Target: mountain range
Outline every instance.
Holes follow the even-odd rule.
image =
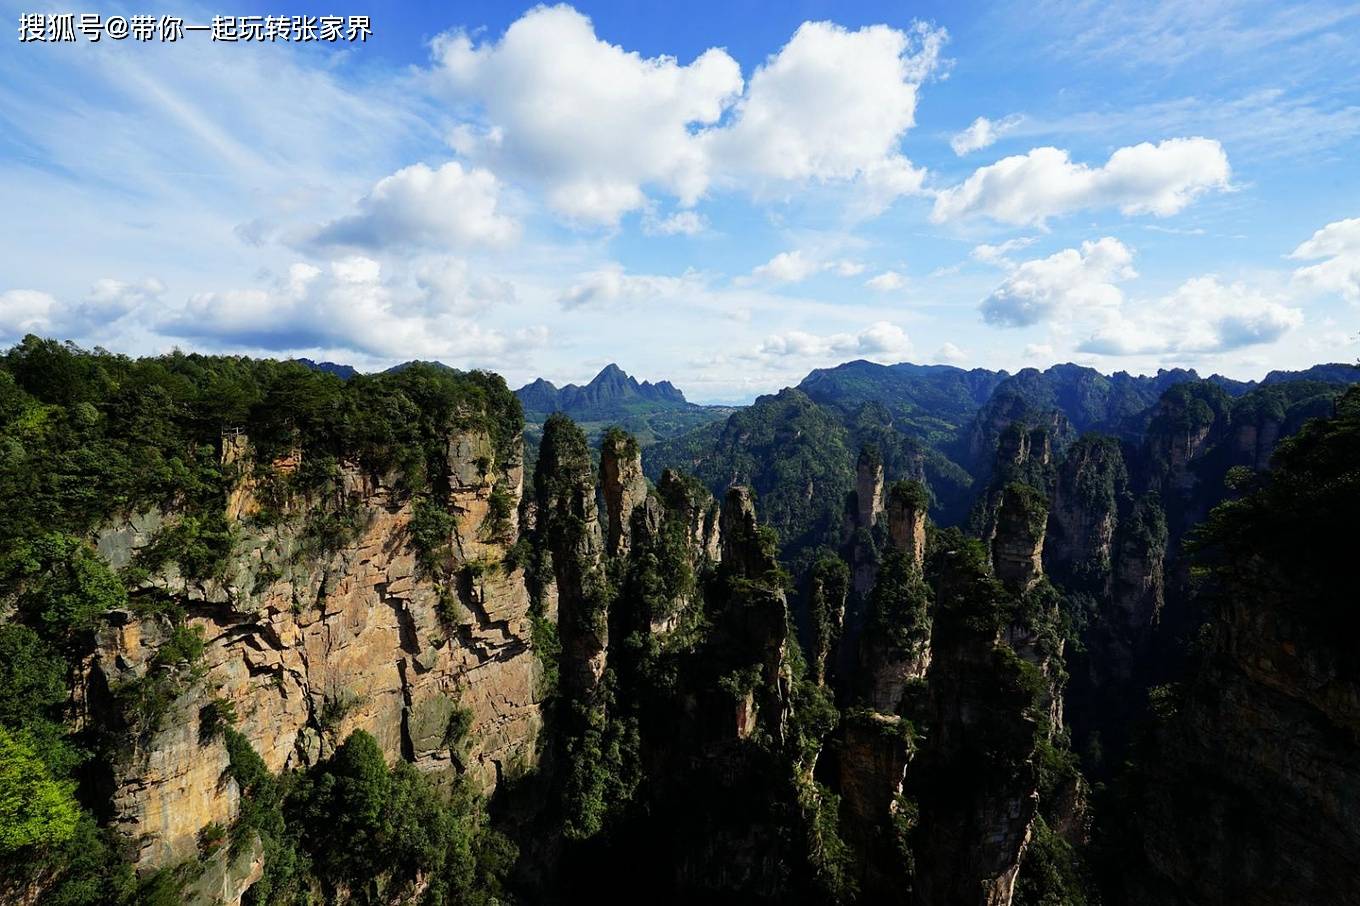
[[[1246,383],[1184,370],[1107,375],[1073,364],[1010,372],[851,362],[724,413],[691,404],[670,384],[639,383],[612,366],[585,387],[532,384],[517,399],[500,376],[418,361],[361,377],[339,365],[178,354],[138,360],[31,336],[0,359],[0,767],[0,902],[83,904],[553,903],[628,901],[641,889],[660,902],[1036,906],[1360,903],[1349,854],[1360,851],[1357,636],[1351,556],[1360,487],[1360,368],[1335,363]],[[704,415],[710,421],[650,445],[606,427],[595,444],[562,407],[601,421]]]

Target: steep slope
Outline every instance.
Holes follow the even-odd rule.
[[[787,389],[775,395],[760,397],[750,408],[733,413],[720,428],[704,428],[704,436],[714,435],[712,447],[698,452],[698,460],[685,457],[683,440],[674,445],[662,444],[645,452],[644,463],[648,475],[654,477],[672,467],[692,472],[711,489],[719,490],[733,484],[748,485],[759,498],[763,519],[778,531],[785,550],[829,541],[839,532],[840,518],[847,493],[853,488],[853,457],[849,433],[835,411],[818,405],[800,390]]]
[[[1161,719],[1138,767],[1136,839],[1143,861],[1132,863],[1118,886],[1127,891],[1117,902],[1360,903],[1360,881],[1352,863],[1360,843],[1354,812],[1360,793],[1360,681],[1350,647],[1357,630],[1351,555],[1355,522],[1360,511],[1360,391],[1352,390],[1338,402],[1335,417],[1315,421],[1279,446],[1272,471],[1241,486],[1247,495],[1217,508],[1195,539],[1196,557],[1209,576],[1204,591],[1209,621],[1200,664],[1184,686],[1166,690],[1158,700]]]
[[[66,815],[26,845],[0,847],[7,896],[71,902],[237,902],[250,886],[286,900],[311,888],[327,898],[357,897],[375,883],[394,895],[465,891],[456,874],[428,877],[432,866],[476,862],[468,846],[480,833],[478,797],[533,766],[539,729],[539,664],[532,649],[524,573],[511,556],[521,478],[518,405],[499,378],[413,367],[395,375],[341,379],[293,364],[178,355],[135,362],[32,339],[0,362],[0,481],[5,539],[0,555],[3,732],[40,746],[46,774],[80,780]],[[305,816],[333,808],[323,780],[360,770],[374,791],[393,790],[391,807],[380,814],[344,806],[329,820]],[[33,662],[64,677],[60,696],[36,709],[19,683]],[[429,824],[433,838],[393,830],[407,820]],[[371,841],[365,850],[351,847],[354,834]]]

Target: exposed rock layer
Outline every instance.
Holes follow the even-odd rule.
[[[239,536],[228,574],[220,581],[190,582],[170,566],[145,582],[145,594],[168,594],[188,608],[189,625],[202,628],[207,643],[199,678],[174,704],[157,731],[141,741],[115,771],[114,823],[138,844],[138,868],[151,869],[197,853],[197,832],[211,822],[227,825],[235,817],[238,795],[221,738],[202,738],[198,712],[215,699],[229,704],[237,725],[273,771],[314,764],[354,730],[365,729],[377,739],[389,760],[406,758],[437,778],[465,769],[484,792],[532,764],[541,721],[536,691],[539,669],[530,645],[527,596],[522,570],[501,565],[515,526],[488,525],[489,499],[499,483],[518,504],[523,472],[518,461],[495,465],[487,435],[474,431],[449,438],[446,508],[457,517],[438,576],[421,569],[409,532],[413,504],[394,489],[395,477],[365,474],[350,465],[342,467],[334,494],[353,516],[357,531],[333,551],[318,550],[308,533],[308,521],[335,504],[315,497],[291,500],[280,519],[263,522],[256,477],[246,468],[227,505]],[[123,612],[112,616],[88,665],[89,701],[96,708],[102,692],[146,675],[168,630],[156,617]],[[106,528],[98,547],[117,566],[127,562],[174,513],[148,513]],[[458,706],[472,711],[469,745],[453,753],[445,736]],[[223,458],[241,463],[244,440],[232,440]]]

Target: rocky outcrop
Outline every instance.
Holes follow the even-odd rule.
[[[787,661],[788,609],[784,593],[777,580],[779,566],[774,542],[758,524],[752,492],[746,487],[733,486],[725,494],[721,512],[722,568],[725,574],[740,583],[728,606],[723,629],[733,649],[756,661],[759,677],[756,688],[761,695],[744,706],[739,702],[737,726],[739,736],[750,733],[758,716],[772,737],[781,743],[785,738],[791,704],[791,677]]]
[[[1354,818],[1360,797],[1360,685],[1329,642],[1313,639],[1302,621],[1284,609],[1272,612],[1246,600],[1221,612],[1224,619],[1215,626],[1214,650],[1219,656],[1186,697],[1179,714],[1164,725],[1152,763],[1165,769],[1150,773],[1142,818],[1142,840],[1151,871],[1131,878],[1133,903],[1155,902],[1273,904],[1360,903],[1360,879],[1354,871],[1354,854],[1360,851],[1360,827]]]
[[[1118,442],[1111,438],[1087,434],[1069,448],[1058,470],[1049,517],[1044,553],[1045,570],[1066,587],[1084,590],[1104,596],[1109,593],[1115,554],[1115,534],[1119,519],[1119,507],[1128,490],[1128,473]]]
[[[253,835],[246,846],[236,853],[230,845],[219,845],[216,851],[205,859],[201,873],[184,892],[184,899],[186,903],[216,906],[239,906],[245,893],[263,876],[265,863],[264,847],[258,835]]]
[[[923,488],[918,482],[899,482],[890,490],[887,508],[889,542],[894,549],[907,554],[918,569],[924,565],[928,501]]]
[[[878,713],[892,715],[903,714],[906,689],[924,678],[931,661],[931,634],[930,593],[923,576],[921,566],[909,552],[894,550],[887,555],[869,599],[868,622],[859,648],[859,667],[856,679],[857,701]]]
[[[856,515],[856,526],[872,530],[883,508],[884,473],[882,459],[877,450],[867,448],[862,450],[857,461],[855,490],[857,510]]]
[[[818,560],[810,570],[807,578],[806,597],[808,602],[809,638],[809,667],[814,681],[818,686],[835,685],[838,651],[843,639],[845,614],[848,591],[848,570],[839,558],[827,556]]]
[[[941,553],[935,593],[937,601],[932,663],[929,675],[929,738],[908,779],[909,788],[920,804],[920,825],[916,836],[915,902],[922,904],[971,904],[999,906],[1009,905],[1038,804],[1037,781],[1033,760],[1038,730],[1029,696],[1019,681],[1025,669],[1002,636],[1008,629],[1001,616],[1008,595],[987,574],[979,552],[963,547]]]
[[[912,726],[906,718],[864,709],[850,711],[844,718],[836,748],[837,784],[841,800],[841,826],[845,839],[855,854],[855,870],[860,890],[874,902],[903,902],[907,891],[905,881],[910,874],[892,826],[904,804],[901,798],[908,768],[915,753]]]
[[[562,647],[562,679],[572,694],[588,697],[597,688],[605,669],[608,640],[607,591],[602,561],[603,546],[597,508],[594,475],[584,434],[570,420],[554,416],[547,423],[535,475],[539,530],[550,555],[557,593],[558,624]]]
[[[389,760],[407,758],[436,779],[466,770],[484,792],[533,763],[539,727],[538,665],[530,646],[529,603],[522,570],[505,559],[515,529],[489,521],[493,492],[519,502],[523,474],[517,454],[499,463],[486,433],[472,430],[450,437],[445,477],[449,496],[437,503],[455,517],[434,571],[422,566],[410,532],[414,503],[397,490],[397,475],[372,475],[343,464],[327,492],[289,499],[280,513],[265,519],[257,493],[260,483],[238,438],[224,445],[224,458],[239,465],[237,481],[227,500],[238,538],[225,576],[191,581],[170,564],[149,576],[132,600],[172,600],[187,611],[187,626],[202,632],[206,651],[192,671],[181,669],[177,698],[153,725],[133,727],[129,754],[114,767],[113,823],[135,842],[139,869],[151,869],[197,853],[197,832],[209,823],[230,824],[239,801],[223,744],[200,720],[208,706],[235,714],[235,724],[273,771],[314,764],[354,730],[365,729],[378,740]],[[86,693],[91,716],[119,710],[108,700],[173,667],[156,656],[169,635],[169,623],[150,607],[111,615],[86,666]],[[137,514],[102,531],[98,547],[116,567],[126,563],[176,516],[174,512]],[[471,729],[465,745],[454,752],[448,732],[455,708],[471,710]],[[343,532],[322,536],[318,527],[342,522]]]
[[[919,482],[897,482],[888,493],[889,546],[868,599],[866,624],[859,642],[854,696],[837,745],[837,785],[843,800],[843,828],[855,855],[860,884],[867,894],[883,897],[901,885],[904,872],[893,826],[906,773],[914,753],[914,721],[923,717],[927,670],[931,662],[931,626],[929,594],[922,574],[924,551],[927,496]]]
[[[687,527],[687,533],[697,557],[706,559],[716,564],[722,557],[720,505],[702,484],[671,469],[665,469],[657,483],[657,492],[667,508]]]
[[[1360,510],[1360,486],[1354,466],[1360,459],[1360,390],[1354,389],[1339,400],[1332,418],[1309,424],[1275,455],[1270,480],[1257,483],[1244,500],[1220,510],[1198,538],[1198,601],[1208,618],[1198,640],[1201,654],[1183,685],[1157,688],[1151,693],[1154,733],[1140,760],[1136,787],[1142,791],[1133,816],[1144,861],[1128,860],[1131,903],[1360,904],[1360,877],[1354,865],[1360,841],[1360,676],[1353,650],[1360,624],[1355,607],[1354,526]]]
[[[753,495],[748,487],[734,486],[728,489],[722,504],[720,528],[721,544],[721,563],[732,574],[751,581],[761,581],[778,568],[777,553],[770,538],[768,542],[757,519]]]
[[[1012,483],[1003,489],[997,513],[997,525],[992,542],[992,560],[996,576],[1009,588],[1022,592],[1032,587],[1042,575],[1042,557],[1047,517],[1047,504],[1040,493],[1024,484]]]
[[[601,444],[600,461],[600,485],[607,512],[606,553],[613,558],[626,555],[630,542],[632,511],[647,497],[647,484],[642,471],[641,448],[632,437],[620,431],[606,432]]]

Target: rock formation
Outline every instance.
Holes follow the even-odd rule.
[[[647,484],[642,471],[641,449],[635,440],[621,431],[610,431],[604,437],[601,444],[600,467],[600,484],[607,512],[607,529],[604,549],[609,557],[625,556],[629,548],[632,512],[647,496]]]
[[[924,565],[928,500],[919,482],[899,482],[890,490],[887,508],[889,541],[893,549],[908,555],[918,569]]]
[[[1115,555],[1115,534],[1119,521],[1119,509],[1128,492],[1128,472],[1118,442],[1112,438],[1089,434],[1076,441],[1067,451],[1059,467],[1055,484],[1044,551],[1045,570],[1069,589],[1089,591],[1103,596],[1109,593]]]
[[[531,650],[523,570],[505,560],[515,529],[489,520],[495,493],[519,503],[523,473],[520,461],[497,462],[486,434],[473,429],[450,437],[446,465],[447,496],[433,503],[455,517],[438,554],[438,571],[426,569],[411,537],[414,501],[395,490],[396,475],[372,475],[343,463],[329,493],[289,499],[280,515],[265,518],[261,494],[265,478],[249,466],[248,439],[238,436],[224,442],[223,459],[241,467],[226,506],[239,540],[228,571],[220,580],[187,580],[170,564],[149,575],[136,595],[154,601],[168,596],[186,609],[190,629],[201,629],[207,645],[196,676],[153,727],[143,728],[114,770],[113,823],[136,845],[138,868],[145,871],[197,853],[197,833],[209,824],[228,825],[236,815],[238,795],[221,739],[201,722],[208,706],[235,714],[235,724],[273,771],[313,765],[356,728],[377,738],[389,760],[406,758],[436,778],[466,770],[484,792],[532,766],[541,722],[537,698],[538,664]],[[84,701],[88,721],[111,709],[108,698],[167,668],[158,656],[170,626],[150,608],[112,613],[86,666]],[[110,524],[99,535],[99,549],[116,568],[132,561],[161,527],[176,524],[178,513],[152,511]],[[468,747],[453,752],[447,737],[456,709],[472,711]],[[341,513],[351,533],[321,544],[317,526]],[[249,886],[252,871],[232,865],[224,877]]]
[[[855,491],[857,507],[856,526],[871,530],[883,508],[884,471],[881,457],[876,449],[866,448],[861,451],[857,462]]]
[[[547,421],[535,477],[538,524],[551,560],[557,595],[559,633],[562,641],[562,680],[576,694],[585,694],[596,688],[603,674],[608,637],[607,591],[601,560],[603,548],[596,504],[594,476],[584,435],[570,420],[555,416]]]
[[[1257,904],[1360,903],[1360,880],[1353,857],[1360,849],[1360,824],[1354,819],[1360,796],[1360,679],[1352,649],[1359,624],[1352,601],[1354,529],[1360,501],[1354,465],[1360,448],[1360,391],[1352,390],[1339,401],[1334,418],[1307,426],[1274,460],[1272,476],[1242,503],[1219,513],[1200,540],[1201,596],[1209,618],[1200,642],[1202,654],[1184,685],[1156,688],[1153,693],[1154,733],[1140,760],[1134,839],[1140,843],[1121,879],[1131,902],[1227,902]]]
[[[1003,489],[997,513],[997,525],[992,542],[992,561],[996,575],[1007,587],[1019,592],[1029,591],[1042,575],[1042,555],[1047,519],[1047,504],[1040,493],[1025,484],[1011,483]]]

